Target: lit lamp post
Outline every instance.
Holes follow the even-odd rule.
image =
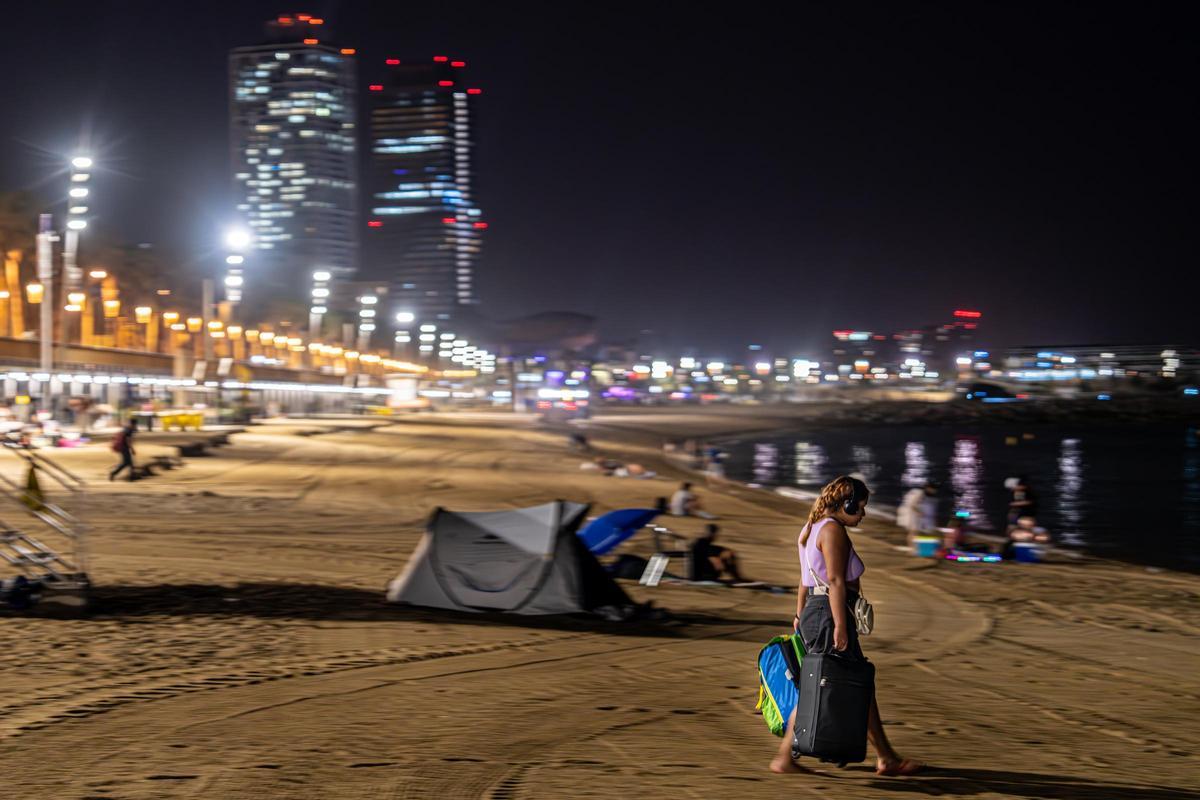
[[[81,319],[81,331],[80,340],[81,344],[91,346],[101,344],[95,330],[96,315],[97,309],[102,307],[101,302],[94,302],[99,299],[96,292],[92,291],[92,287],[98,285],[108,277],[107,272],[102,269],[91,269],[87,275],[90,281],[87,298],[84,305],[84,312]]]
[[[415,321],[415,315],[408,311],[401,311],[396,313],[395,320],[399,327],[395,331],[393,353],[396,358],[407,358],[412,339],[410,329],[411,324]]]
[[[377,312],[378,296],[373,294],[364,294],[359,299],[360,305],[357,344],[357,349],[361,352],[368,348],[371,336],[376,327],[375,318]]]
[[[173,333],[167,334],[166,347],[166,351],[170,354],[174,354],[177,348],[176,335],[176,331],[180,329],[175,326],[180,324],[179,321],[180,316],[178,312],[172,311],[164,311],[161,316],[162,324]]]
[[[225,238],[225,244],[231,252],[226,256],[225,261],[227,268],[224,280],[226,305],[221,316],[227,321],[232,319],[234,307],[241,302],[244,282],[243,267],[245,258],[244,253],[250,247],[252,239],[249,233],[243,229],[237,228],[227,232]]]
[[[309,336],[313,339],[320,339],[322,332],[322,320],[328,309],[327,305],[330,292],[329,285],[332,275],[328,270],[318,270],[313,273],[313,286],[311,290],[311,301],[309,321]]]
[[[239,361],[245,359],[243,335],[243,328],[239,325],[228,325],[226,332],[231,344],[232,352],[231,354],[234,359]]]
[[[157,352],[158,346],[158,339],[157,320],[154,314],[152,307],[146,306],[135,307],[135,318],[137,323],[145,326],[143,341],[145,350],[149,352]]]
[[[91,158],[86,156],[77,156],[71,160],[67,229],[64,238],[63,261],[63,273],[64,289],[68,294],[67,312],[82,312],[86,299],[74,302],[70,298],[74,295],[81,293],[83,273],[77,265],[78,242],[81,231],[87,227],[87,221],[83,218],[90,208],[87,204],[89,193],[88,183],[93,162]],[[64,319],[64,341],[70,341],[72,337],[66,329],[69,324],[68,319]]]

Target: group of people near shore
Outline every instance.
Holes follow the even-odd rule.
[[[957,514],[944,527],[938,528],[936,520],[939,486],[931,480],[920,486],[910,489],[904,496],[897,510],[897,524],[906,530],[908,548],[914,549],[916,537],[940,534],[942,550],[989,550],[981,545],[972,544],[967,537],[967,520]],[[1007,479],[1004,487],[1011,493],[1004,528],[1005,540],[1000,549],[1000,555],[1010,559],[1017,543],[1047,544],[1050,540],[1049,533],[1037,523],[1038,505],[1036,496],[1026,475]]]

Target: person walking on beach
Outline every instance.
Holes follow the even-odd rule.
[[[121,456],[121,461],[109,474],[109,481],[114,480],[121,471],[128,469],[129,473],[127,479],[132,482],[135,478],[133,439],[136,429],[136,423],[131,419],[115,436],[110,447]]]
[[[937,485],[927,481],[922,487],[912,489],[906,493],[898,510],[897,521],[907,532],[907,544],[911,551],[914,544],[914,537],[922,534],[929,535],[935,527]]]
[[[833,651],[864,660],[851,610],[861,588],[861,577],[866,568],[848,536],[847,529],[858,526],[865,516],[870,491],[861,480],[840,475],[824,487],[814,504],[798,541],[801,564],[801,578],[793,627],[801,636],[807,653],[829,653]],[[868,718],[868,739],[877,754],[876,773],[882,776],[905,776],[915,774],[926,767],[922,762],[899,756],[886,737],[877,703],[873,697]],[[771,772],[782,773],[808,772],[791,756],[795,715],[793,710],[784,739],[770,765]],[[818,579],[829,587],[827,593],[816,593]]]

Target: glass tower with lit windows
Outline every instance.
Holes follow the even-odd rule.
[[[254,239],[244,265],[246,300],[256,313],[285,309],[307,314],[311,299],[312,312],[323,315],[326,306],[314,294],[314,273],[327,277],[320,285],[352,276],[358,265],[355,50],[327,44],[324,20],[308,14],[282,15],[268,22],[265,44],[235,48],[230,55],[231,150],[238,213]]]
[[[466,63],[439,55],[428,61],[402,63],[393,57],[385,60],[385,78],[367,87],[370,106],[370,173],[366,181],[369,193],[366,238],[367,261],[373,275],[389,283],[387,314],[412,313],[416,323],[436,324],[462,318],[464,309],[477,303],[473,276],[480,253],[482,234],[487,227],[474,198],[472,165],[474,105],[481,91],[466,80]]]

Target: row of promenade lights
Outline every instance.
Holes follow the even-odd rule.
[[[134,312],[136,323],[145,330],[136,344],[156,353],[160,348],[160,326],[170,332],[164,342],[167,353],[178,353],[192,339],[197,357],[208,354],[211,345],[213,354],[241,360],[258,356],[295,367],[305,367],[305,354],[311,367],[331,366],[336,371],[361,371],[428,370],[426,366],[365,351],[376,326],[378,295],[364,294],[358,298],[357,348],[305,341],[301,338],[200,316],[183,318],[178,311],[156,312],[151,306],[136,306]],[[79,340],[86,345],[99,343],[77,258],[79,238],[87,226],[92,158],[79,154],[70,163],[66,230],[63,236],[63,276],[66,312],[79,315]],[[441,363],[485,373],[495,372],[495,355],[432,323],[418,324],[413,312],[397,312],[394,355],[410,352],[418,362],[434,362],[434,354]],[[41,215],[38,238],[38,279],[25,287],[27,302],[40,306],[42,370],[49,371],[53,365],[53,243],[59,240],[49,215]],[[242,300],[245,256],[252,242],[248,233],[236,229],[227,235],[226,275],[223,282],[230,311]],[[104,321],[120,318],[121,305],[115,277],[102,269],[92,269],[87,275],[99,289]],[[326,312],[332,273],[322,269],[313,274],[312,304],[309,331],[319,331],[321,318]],[[63,340],[74,339],[75,317],[64,318]],[[103,336],[105,343],[124,346],[119,327],[115,337]],[[0,300],[8,300],[7,310],[11,316],[13,299],[8,291],[0,291]],[[414,335],[417,340],[416,352],[411,351]]]

